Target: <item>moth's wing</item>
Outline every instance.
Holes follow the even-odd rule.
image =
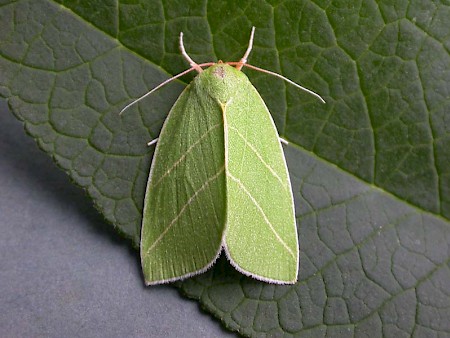
[[[203,272],[213,264],[220,252],[226,214],[226,197],[224,159],[224,136],[222,112],[217,102],[203,92],[198,80],[199,75],[183,92],[171,110],[160,133],[152,163],[145,197],[141,237],[141,261],[146,285],[169,282]]]
[[[225,109],[225,129],[227,188],[227,221],[225,239],[225,249],[232,264],[241,272],[261,280],[276,283],[293,283],[297,280],[298,266],[298,240],[296,227],[292,192],[283,150],[280,143],[278,133],[268,110],[259,94],[246,77],[235,95]]]

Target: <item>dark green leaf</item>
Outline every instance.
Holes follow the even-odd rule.
[[[295,194],[301,249],[300,281],[295,286],[274,286],[248,279],[235,272],[223,258],[211,272],[178,284],[185,294],[198,300],[228,327],[245,335],[262,336],[302,335],[309,336],[450,336],[450,89],[450,4],[446,2],[417,1],[284,1],[256,2],[238,1],[122,1],[4,1],[0,2],[0,92],[32,137],[78,184],[86,189],[103,215],[121,232],[138,244],[143,196],[152,153],[145,143],[157,136],[165,116],[184,86],[181,82],[168,86],[119,117],[120,108],[165,79],[187,67],[178,50],[178,33],[183,30],[188,51],[197,62],[216,60],[238,60],[245,49],[251,25],[257,26],[255,45],[250,60],[252,64],[276,71],[320,93],[328,101],[325,105],[274,78],[252,72],[247,72],[267,103],[282,135],[292,142],[286,151]]]

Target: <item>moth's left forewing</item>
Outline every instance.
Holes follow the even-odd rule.
[[[298,266],[298,241],[294,211],[292,191],[283,151],[275,125],[263,100],[245,75],[241,74],[238,86],[224,112],[226,178],[227,186],[227,221],[224,242],[225,250],[231,263],[241,272],[261,280],[276,283],[293,283],[297,280]]]
[[[141,261],[146,284],[159,284],[173,281],[203,272],[213,264],[221,250],[222,240],[225,223],[225,211],[226,203],[223,126],[222,113],[215,100],[205,94],[201,73],[183,92],[169,113],[159,137],[151,168],[145,197],[141,237]]]

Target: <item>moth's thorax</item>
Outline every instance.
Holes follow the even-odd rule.
[[[201,89],[209,93],[211,96],[216,98],[222,102],[227,102],[232,97],[236,95],[234,94],[242,89],[242,84],[249,81],[245,74],[231,66],[223,63],[218,63],[205,70],[196,77],[196,85],[201,87]]]

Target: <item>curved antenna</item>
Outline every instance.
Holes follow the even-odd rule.
[[[255,27],[253,25],[251,32],[248,47],[244,55],[239,62],[226,62],[230,65],[235,65],[237,70],[241,70],[243,66],[265,73],[278,77],[287,82],[308,93],[318,98],[322,103],[326,103],[324,99],[318,94],[296,83],[280,74],[251,65],[246,62],[253,46],[254,35],[255,31]]]
[[[239,70],[243,69],[242,68],[247,62],[248,57],[251,51],[252,50],[254,37],[255,28],[253,25],[251,32],[248,47],[244,55],[241,59],[236,65],[236,69]]]
[[[306,88],[300,85],[280,74],[264,69],[252,65],[245,63],[247,64],[243,64],[243,66],[253,69],[257,71],[269,74],[279,78],[287,82],[304,91],[314,96],[319,99],[322,103],[326,103],[326,101],[318,94],[309,89]],[[239,64],[238,62],[228,62],[228,64],[232,65]]]
[[[197,72],[201,73],[203,70],[197,63],[192,60],[185,50],[183,42],[183,32],[180,32],[180,38],[179,43],[181,52],[183,56],[189,63],[191,67],[192,68],[196,70],[197,70]]]
[[[148,92],[137,99],[126,105],[119,113],[120,116],[126,109],[127,109],[131,106],[140,101],[163,86],[180,77],[190,72],[195,69],[196,71],[196,68],[192,67],[188,69],[166,80],[155,87]],[[198,68],[202,69],[201,67],[211,66],[215,63],[211,63],[196,64]]]

